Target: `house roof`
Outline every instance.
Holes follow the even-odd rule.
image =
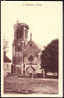
[[[30,40],[30,42],[29,40],[24,50],[24,55],[27,55],[31,53],[34,55],[38,54],[41,50],[34,41]]]
[[[4,56],[4,62],[5,62],[8,63],[6,62],[10,63],[12,61],[6,56]]]

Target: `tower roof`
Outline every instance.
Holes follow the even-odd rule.
[[[25,23],[20,23],[18,20],[16,24],[14,24],[14,28],[16,28],[17,30],[18,26],[27,28],[28,30],[29,28],[29,26]]]

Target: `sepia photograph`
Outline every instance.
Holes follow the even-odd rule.
[[[63,9],[63,2],[61,1],[37,1],[1,1],[1,93],[2,97],[62,97],[63,95],[63,52]]]

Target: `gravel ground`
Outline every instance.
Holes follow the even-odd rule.
[[[4,81],[4,93],[15,93],[13,94],[17,93],[20,94],[18,93],[23,94],[34,94],[32,93],[36,94],[34,93],[45,94],[57,94],[58,92],[58,79],[50,79],[36,78],[22,78],[12,77],[8,77],[10,78],[5,78]]]

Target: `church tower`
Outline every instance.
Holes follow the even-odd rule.
[[[27,37],[28,37],[28,29],[29,29],[29,26],[27,24],[24,23],[20,23],[18,22],[14,25],[14,41],[13,41],[13,50],[12,50],[13,52],[12,53],[13,56],[12,57],[13,66],[15,67],[13,69],[15,70],[13,72],[19,73],[20,72],[20,73],[22,72],[23,73],[22,71],[23,71],[23,67],[24,65],[23,65],[23,51],[26,44],[27,43]],[[22,69],[20,70],[20,69]],[[21,70],[22,70],[22,71]]]

